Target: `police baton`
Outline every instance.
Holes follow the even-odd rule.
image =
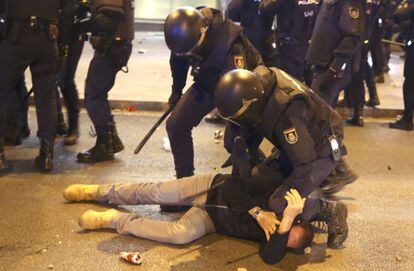
[[[171,106],[160,118],[155,124],[149,131],[146,135],[142,140],[136,149],[135,148],[134,154],[137,155],[142,149],[149,139],[153,134],[155,131],[161,124],[170,114],[174,108],[174,107]]]
[[[406,45],[407,44],[398,42],[385,39],[381,39],[382,42],[387,43],[393,45],[401,46],[402,47],[406,47]]]

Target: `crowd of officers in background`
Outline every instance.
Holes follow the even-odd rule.
[[[78,90],[75,83],[75,75],[85,42],[89,40],[95,51],[87,74],[85,92],[85,107],[94,125],[97,136],[96,145],[89,150],[78,154],[78,162],[89,163],[113,160],[114,154],[125,149],[118,135],[108,100],[108,92],[114,87],[116,74],[120,71],[127,72],[127,64],[132,51],[132,41],[134,37],[134,0],[113,1],[107,0],[0,0],[1,30],[2,41],[0,47],[0,173],[8,173],[12,168],[5,158],[4,145],[18,145],[31,133],[27,122],[28,106],[28,97],[34,92],[38,124],[38,135],[41,140],[40,152],[35,164],[41,172],[53,171],[53,149],[56,135],[62,135],[66,145],[76,145],[79,135],[79,107]],[[405,51],[404,114],[391,124],[391,128],[413,130],[414,88],[414,16],[412,0],[325,0],[321,2],[313,0],[231,0],[224,15],[235,22],[239,22],[243,28],[243,33],[260,54],[266,66],[279,68],[309,86],[333,108],[337,105],[340,91],[345,90],[345,99],[339,103],[353,109],[353,118],[346,120],[350,125],[363,126],[363,105],[374,107],[380,104],[376,84],[384,82],[384,74],[390,70],[389,63],[394,34],[398,33],[396,40]],[[167,125],[176,165],[177,177],[193,175],[191,130],[214,106],[214,101],[208,101],[195,119],[179,121],[173,112]],[[190,63],[177,54],[172,54],[170,61],[173,73],[173,88],[169,103],[173,107],[181,100]],[[32,74],[33,88],[29,93],[25,86],[24,72],[29,66]],[[240,57],[234,54],[235,68],[246,68],[249,57]],[[66,123],[62,111],[62,96],[68,114]],[[213,17],[221,12],[209,8],[211,14],[205,14],[206,18]],[[365,102],[365,83],[369,94],[369,99]],[[372,59],[372,64],[367,60],[370,54]],[[214,85],[206,88],[214,90]],[[183,113],[188,109],[182,106]],[[215,42],[220,42],[219,36]]]

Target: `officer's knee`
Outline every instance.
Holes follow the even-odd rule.
[[[184,245],[190,243],[196,239],[195,232],[196,230],[189,227],[181,224],[179,222],[175,222],[177,223],[174,223],[171,229],[171,234],[172,236],[170,240],[170,243],[177,245]]]

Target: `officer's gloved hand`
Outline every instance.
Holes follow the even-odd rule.
[[[319,85],[321,89],[328,89],[333,86],[332,85],[336,83],[337,80],[336,73],[333,69],[329,68],[322,76],[321,78],[320,85]]]
[[[232,174],[233,176],[248,177],[252,175],[252,167],[250,161],[250,157],[247,145],[245,141],[242,137],[237,137],[234,139],[234,143],[232,151],[231,158],[233,166]]]
[[[175,91],[172,91],[172,93],[169,98],[168,103],[171,108],[175,107],[179,100],[181,99],[182,95],[182,94]]]

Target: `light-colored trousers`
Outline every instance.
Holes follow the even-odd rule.
[[[111,222],[111,227],[115,229],[121,234],[131,234],[138,237],[173,244],[187,244],[204,236],[215,231],[214,225],[208,214],[204,208],[207,198],[207,193],[196,196],[199,192],[208,191],[213,181],[216,174],[213,173],[209,174],[202,174],[186,178],[159,183],[136,183],[116,184],[100,185],[98,193],[98,200],[101,202],[107,202],[118,205],[136,205],[153,204],[187,206],[194,206],[180,218],[175,221],[160,221],[142,217],[132,213],[127,213],[116,216]]]

